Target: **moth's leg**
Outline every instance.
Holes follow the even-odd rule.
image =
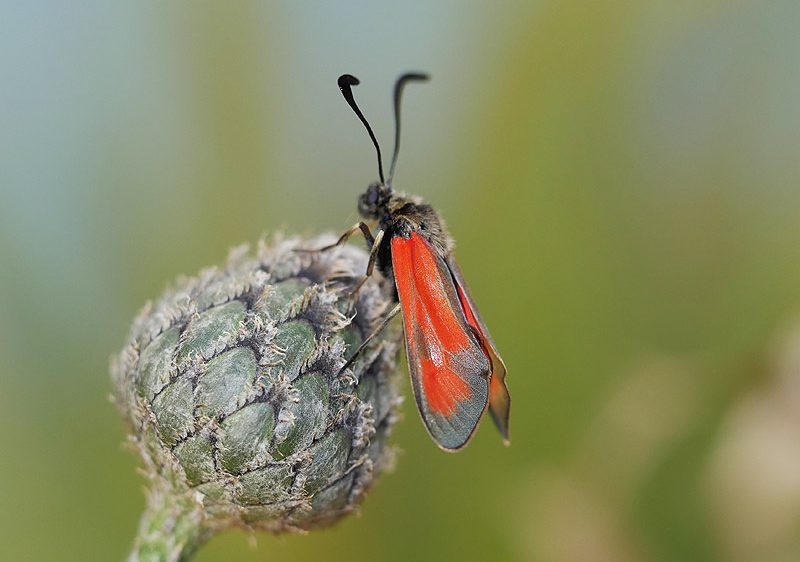
[[[355,360],[364,350],[374,338],[384,330],[388,324],[396,315],[400,313],[402,309],[399,302],[386,316],[378,327],[366,338],[340,370],[339,373],[341,373],[351,365]]]
[[[327,246],[317,249],[297,249],[294,251],[303,252],[321,252],[330,250],[343,244],[355,233],[360,230],[366,240],[368,248],[373,248],[375,241],[368,225],[362,221],[360,221],[354,225],[344,233],[340,237],[336,242]]]
[[[379,230],[372,242],[372,245],[370,249],[369,258],[365,275],[360,279],[353,289],[349,297],[350,302],[347,310],[352,309],[358,294],[358,293],[364,284],[373,273],[382,241],[384,236],[384,230]]]

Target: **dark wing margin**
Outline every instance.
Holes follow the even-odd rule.
[[[433,440],[443,449],[450,451],[461,449],[470,440],[488,404],[490,362],[467,319],[450,269],[444,260],[420,234],[414,233],[407,239],[399,236],[392,239],[392,258],[395,281],[403,311],[406,349],[414,396],[424,423]]]
[[[494,342],[475,305],[461,271],[452,253],[448,258],[447,263],[453,278],[468,321],[478,332],[481,339],[481,343],[491,362],[491,374],[489,396],[489,410],[492,418],[503,438],[505,444],[509,445],[509,423],[511,399],[505,380],[507,371],[505,364],[496,349]]]

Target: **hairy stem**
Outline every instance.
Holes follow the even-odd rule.
[[[213,532],[204,525],[202,511],[191,496],[174,494],[164,490],[160,485],[147,491],[147,505],[140,521],[138,533],[127,562],[185,562],[191,559],[198,548],[209,539]]]

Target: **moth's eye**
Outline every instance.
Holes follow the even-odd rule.
[[[370,190],[368,194],[367,201],[369,205],[373,205],[377,203],[378,198],[378,194],[376,190]]]

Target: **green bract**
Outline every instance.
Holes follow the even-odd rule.
[[[386,444],[399,398],[393,383],[400,333],[388,328],[344,373],[339,370],[392,304],[376,280],[370,280],[359,292],[354,311],[346,309],[352,287],[366,268],[366,253],[351,246],[320,252],[296,252],[298,248],[319,248],[330,242],[328,238],[261,243],[254,257],[244,248],[234,251],[225,267],[205,269],[196,277],[182,279],[135,320],[128,343],[112,364],[116,402],[131,426],[130,440],[142,456],[150,487],[148,506],[131,560],[179,560],[216,530],[236,525],[278,532],[327,525],[354,509],[373,480],[392,458]]]

